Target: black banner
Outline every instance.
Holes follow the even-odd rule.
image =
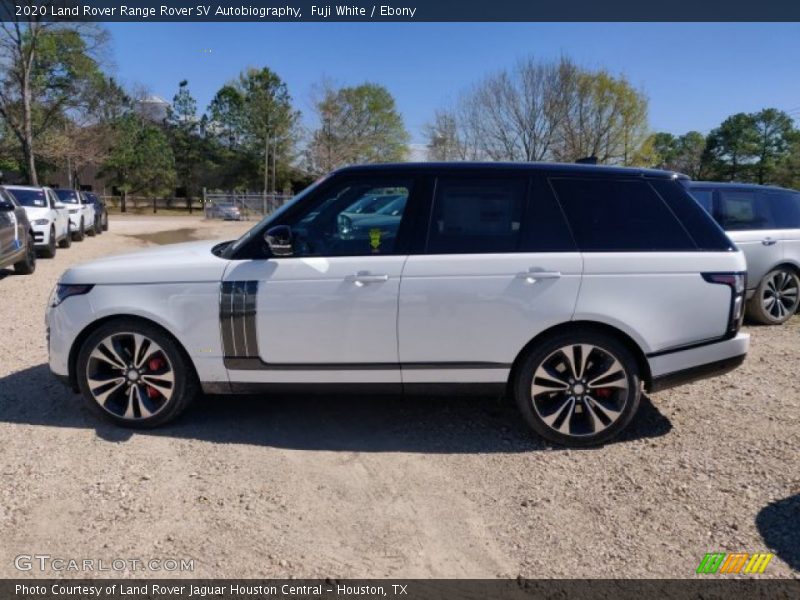
[[[419,600],[515,600],[580,598],[584,600],[638,600],[642,598],[693,598],[729,600],[733,598],[768,598],[772,600],[795,600],[800,594],[800,580],[770,580],[722,578],[714,577],[694,580],[445,580],[393,580],[389,579],[355,580],[200,580],[177,579],[152,581],[123,579],[0,580],[0,598],[26,600],[137,600],[220,599],[259,600],[280,598],[286,600],[349,600],[353,599],[372,600],[388,599]]]
[[[800,2],[792,0],[764,0],[758,3],[747,0],[673,0],[669,2],[643,2],[639,0],[573,0],[566,2],[547,0],[400,0],[333,2],[310,2],[306,0],[227,0],[205,3],[199,0],[0,0],[0,20],[41,20],[145,22],[189,22],[194,21],[245,22],[485,22],[539,22],[551,21],[574,22],[708,21],[730,22],[800,21]]]

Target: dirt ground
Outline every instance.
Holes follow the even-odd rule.
[[[43,316],[47,298],[60,273],[71,264],[168,240],[170,233],[140,239],[134,236],[181,229],[180,238],[235,237],[247,224],[209,223],[190,217],[114,217],[109,232],[60,251],[54,260],[40,260],[35,275],[26,278],[0,270],[1,336],[0,365],[0,577],[82,575],[66,571],[16,571],[16,556],[42,554],[68,559],[194,559],[194,572],[135,571],[124,575],[219,577],[692,577],[705,552],[775,552],[763,577],[800,577],[800,316],[782,328],[748,327],[753,347],[744,366],[731,374],[646,398],[632,428],[625,439],[602,448],[578,451],[550,448],[529,433],[511,405],[489,398],[392,398],[356,397],[201,398],[178,423],[154,431],[132,432],[98,422],[48,371]]]

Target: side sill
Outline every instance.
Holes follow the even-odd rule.
[[[739,367],[745,360],[746,354],[741,355],[697,366],[656,377],[650,384],[647,391],[652,393],[661,391],[703,379],[715,377],[723,375]]]
[[[442,395],[463,396],[500,396],[504,394],[507,385],[503,382],[493,383],[368,383],[277,383],[225,382],[202,382],[203,393],[215,395],[228,395],[232,394],[253,395],[280,394],[313,394],[396,395],[427,395],[438,396]]]

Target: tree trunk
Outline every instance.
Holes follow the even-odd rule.
[[[38,177],[36,169],[33,144],[32,111],[32,103],[30,85],[30,69],[27,64],[23,76],[22,94],[23,98],[24,124],[24,137],[23,150],[27,166],[29,183],[34,186],[38,185]],[[33,63],[33,56],[31,51],[30,63]]]
[[[121,207],[120,209],[122,213],[126,213],[127,211],[127,192],[126,190],[122,190],[121,201]]]

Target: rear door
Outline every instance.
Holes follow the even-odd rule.
[[[718,188],[715,205],[715,214],[718,221],[729,236],[745,254],[747,261],[748,275],[747,290],[754,290],[766,274],[781,261],[784,249],[781,231],[775,227],[766,198],[762,192],[753,188],[727,188]]]
[[[581,260],[559,210],[542,179],[520,170],[507,172],[490,171],[477,175],[440,173],[428,211],[428,227],[422,227],[415,251],[407,260],[401,280],[398,324],[399,346],[403,383],[498,382],[506,381],[512,361],[530,339],[553,324],[571,319],[581,279]]]
[[[16,220],[14,212],[14,206],[4,189],[0,189],[0,261],[4,261],[7,255],[15,251],[13,245],[16,236]]]

